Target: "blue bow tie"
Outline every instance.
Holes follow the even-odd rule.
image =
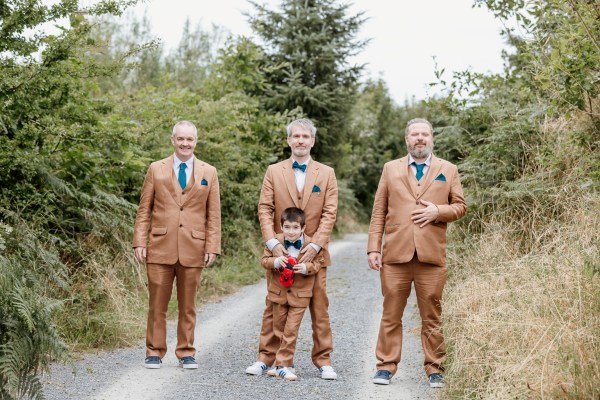
[[[302,244],[301,240],[296,240],[298,241],[293,242],[286,240],[284,240],[284,245],[286,249],[290,247],[294,247],[299,250],[300,250],[302,246]]]
[[[307,165],[305,164],[299,164],[295,161],[294,160],[292,167],[294,169],[300,169],[301,171],[306,172]]]

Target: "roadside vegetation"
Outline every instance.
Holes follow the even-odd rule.
[[[367,43],[357,35],[365,15],[351,15],[348,6],[333,0],[283,0],[276,11],[251,3],[249,18],[259,41],[231,35],[216,26],[209,30],[186,23],[179,46],[169,51],[153,38],[150,21],[126,14],[131,2],[100,1],[83,13],[76,1],[63,0],[50,7],[41,1],[7,0],[0,10],[0,398],[42,398],[40,375],[53,360],[68,360],[73,351],[112,348],[136,343],[144,334],[146,303],[145,268],[135,262],[131,248],[132,227],[144,174],[151,161],[170,155],[169,132],[176,120],[189,119],[199,127],[198,157],[218,167],[221,188],[224,253],[214,268],[204,271],[200,297],[205,300],[230,292],[263,276],[258,260],[261,242],[256,210],[263,174],[269,164],[288,156],[284,130],[289,121],[304,114],[315,119],[319,128],[315,158],[335,168],[340,188],[337,234],[367,224],[383,163],[404,154],[403,129],[409,119],[419,116],[430,119],[436,128],[436,154],[459,165],[469,207],[468,217],[453,225],[449,261],[451,275],[445,296],[445,332],[449,347],[447,398],[598,398],[600,375],[600,24],[600,7],[592,1],[474,1],[520,29],[507,31],[506,71],[499,75],[485,75],[466,70],[449,77],[437,70],[443,96],[403,105],[394,104],[383,81],[365,79],[363,68],[350,61]],[[57,20],[65,27],[53,33],[24,34]]]

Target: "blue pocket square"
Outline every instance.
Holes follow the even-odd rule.
[[[312,189],[313,194],[314,193],[317,192],[321,192],[320,186],[319,188],[317,185],[314,185]]]
[[[201,184],[201,185],[206,186],[208,186],[208,181],[206,179],[202,179]]]
[[[440,181],[444,181],[444,182],[446,181],[446,177],[442,174],[444,173],[441,173],[434,179]]]

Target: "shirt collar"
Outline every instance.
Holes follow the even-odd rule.
[[[431,165],[432,153],[430,153],[428,157],[424,163],[425,164],[429,167]],[[416,163],[414,159],[410,153],[408,155],[408,164],[410,165],[414,162]]]
[[[173,160],[174,169],[179,169],[180,165],[183,162],[176,156],[178,155],[174,154],[174,162]],[[191,170],[193,170],[193,165],[194,157],[190,157],[185,163],[187,167],[186,169]]]

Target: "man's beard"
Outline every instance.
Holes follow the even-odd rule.
[[[428,144],[430,145],[427,145],[423,148],[419,150],[416,149],[415,146],[409,146],[408,150],[412,157],[414,158],[421,159],[426,158],[432,153],[433,149],[433,144]]]

